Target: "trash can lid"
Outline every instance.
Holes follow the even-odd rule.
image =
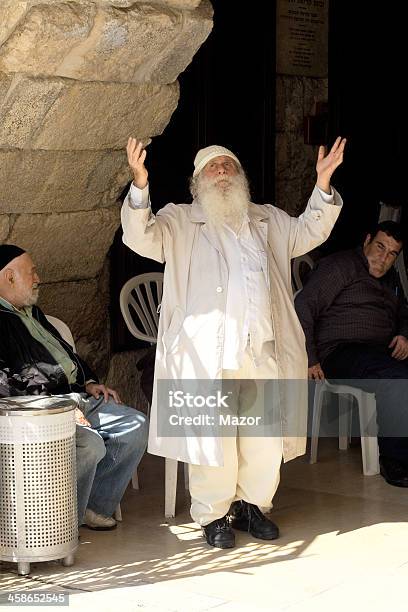
[[[75,409],[79,403],[77,398],[79,394],[69,394],[65,395],[45,396],[32,395],[0,398],[0,415],[3,416],[11,415],[16,416],[27,416],[62,413]]]

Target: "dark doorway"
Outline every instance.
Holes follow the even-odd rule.
[[[194,156],[199,148],[212,144],[225,145],[236,153],[247,171],[254,200],[258,202],[270,202],[274,200],[275,92],[275,19],[274,2],[259,0],[251,5],[241,0],[212,0],[214,11],[214,29],[195,56],[191,64],[179,78],[181,90],[179,105],[164,133],[154,139],[148,149],[148,165],[152,205],[154,212],[169,202],[191,202],[187,180],[192,174]],[[111,309],[112,351],[119,351],[143,346],[129,334],[120,314],[118,300],[121,287],[131,276],[164,268],[159,263],[138,256],[121,243],[122,232],[119,228],[111,252]]]
[[[368,227],[378,219],[380,201],[393,205],[405,205],[405,171],[407,163],[406,146],[408,128],[402,82],[405,77],[406,33],[405,21],[402,17],[402,3],[370,3],[351,0],[330,0],[329,69],[329,103],[331,140],[338,134],[348,137],[348,141],[344,164],[336,173],[334,181],[342,195],[345,203],[344,208],[329,240],[322,249],[330,251],[351,247],[359,243]],[[403,208],[403,218],[407,214]]]

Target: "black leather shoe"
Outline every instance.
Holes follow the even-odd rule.
[[[225,516],[212,522],[202,528],[203,534],[208,544],[221,549],[232,548],[235,546],[235,536],[231,528],[230,528],[227,516]]]
[[[267,519],[257,506],[241,500],[233,503],[230,509],[230,524],[232,528],[249,532],[253,537],[266,540],[272,540],[279,537],[279,529],[271,520]]]
[[[394,459],[385,457],[380,457],[380,472],[388,484],[400,487],[408,487],[408,469],[402,464],[398,461]]]

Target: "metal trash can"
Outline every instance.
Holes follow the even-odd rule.
[[[30,573],[30,563],[60,559],[66,567],[74,563],[74,553],[78,545],[75,438],[75,415],[76,401],[66,396],[23,396],[0,399],[0,560],[18,563],[18,574],[23,575]]]

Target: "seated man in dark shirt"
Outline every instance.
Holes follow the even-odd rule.
[[[302,291],[297,296],[295,302],[296,310],[305,333],[309,364],[309,378],[317,380],[336,379],[376,395],[381,473],[389,484],[408,487],[408,309],[402,297],[393,266],[402,247],[402,233],[399,224],[392,221],[386,221],[377,225],[367,237],[362,248],[336,253],[321,260]]]
[[[112,516],[146,448],[148,427],[145,415],[130,407],[123,405],[115,391],[98,382],[97,377],[51,324],[36,304],[39,290],[39,277],[30,255],[15,245],[0,245],[0,397],[20,395],[57,395],[75,393],[82,410],[77,409],[76,455],[78,503],[78,522],[92,529],[109,530],[116,526],[116,521]]]

